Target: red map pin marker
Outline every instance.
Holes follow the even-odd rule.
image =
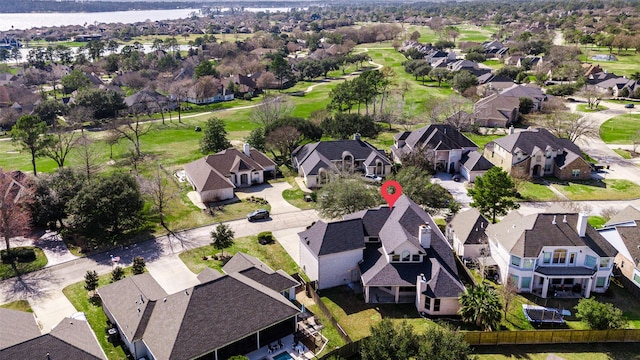
[[[398,182],[393,180],[389,180],[384,182],[381,187],[380,191],[382,196],[387,202],[389,207],[392,208],[396,201],[402,194],[402,187]],[[390,188],[392,189],[390,193]]]

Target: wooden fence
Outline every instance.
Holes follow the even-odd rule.
[[[311,296],[315,303],[329,320],[332,324],[338,331],[339,335],[343,338],[344,341],[348,343],[352,343],[352,341],[348,334],[345,332],[335,319],[332,314],[329,310],[324,304],[314,289],[311,283],[306,283],[306,293]]]
[[[543,330],[509,331],[481,332],[480,331],[464,332],[464,338],[466,342],[473,346],[484,345],[507,345],[530,344],[550,344],[593,343],[628,342],[640,342],[640,329],[617,329],[615,330]]]
[[[623,275],[621,274],[619,270],[614,268],[615,280],[620,282],[626,291],[627,291],[633,295],[637,298],[640,299],[640,287],[637,286],[634,282]]]

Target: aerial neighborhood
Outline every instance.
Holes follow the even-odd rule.
[[[640,353],[640,117],[635,105],[640,99],[640,5],[635,1],[485,1],[405,3],[279,3],[261,0],[249,8],[230,2],[62,2],[43,0],[0,5],[0,280],[0,359],[210,360],[421,359],[635,359]]]

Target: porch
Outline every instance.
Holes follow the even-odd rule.
[[[367,303],[415,303],[416,300],[415,287],[413,287],[413,292],[409,292],[405,291],[400,292],[400,287],[393,287],[389,288],[385,287],[365,287],[365,298]]]
[[[245,355],[251,360],[292,360],[290,359],[299,360],[305,360],[314,358],[315,354],[298,339],[297,335],[293,334],[294,335],[289,335],[273,343]],[[288,358],[285,354],[289,354]]]
[[[533,281],[532,292],[537,295],[543,298],[571,298],[590,297],[591,290],[593,285],[595,270],[582,267],[538,267],[535,271]]]

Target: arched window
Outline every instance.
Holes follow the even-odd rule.
[[[377,160],[376,163],[376,167],[375,174],[378,175],[384,175],[384,168],[382,162],[379,160]]]
[[[401,261],[410,261],[410,252],[407,250],[406,250],[402,252]]]
[[[343,155],[343,162],[342,166],[343,170],[348,171],[352,171],[354,159],[352,155],[348,153],[344,154]]]

